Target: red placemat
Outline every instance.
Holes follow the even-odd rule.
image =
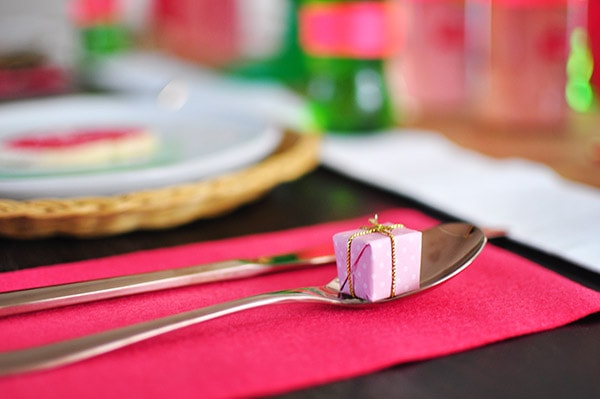
[[[428,359],[462,351],[509,338],[551,329],[600,311],[600,293],[581,286],[516,255],[488,244],[480,256],[464,273],[426,294],[367,309],[337,308],[319,304],[297,304],[277,305],[239,313],[171,333],[76,364],[52,370],[0,378],[0,392],[6,398],[100,398],[113,397],[176,398],[203,398],[263,396],[316,385],[365,374],[405,362]],[[328,265],[313,269],[271,275],[243,280],[207,284],[110,300],[0,319],[0,350],[16,349],[78,336],[262,292],[324,284],[335,276],[335,265]],[[47,284],[181,266],[236,257],[249,257],[291,250],[330,241],[333,233],[365,224],[366,217],[284,231],[148,251],[1,274],[0,291],[10,290]],[[436,221],[412,210],[397,209],[379,213],[379,220],[401,223],[413,228],[422,229],[435,225]]]

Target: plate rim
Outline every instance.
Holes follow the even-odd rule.
[[[248,113],[233,111],[237,120],[250,121],[256,125],[257,131],[255,136],[238,144],[229,146],[198,158],[188,158],[168,164],[150,164],[146,167],[138,166],[130,169],[108,170],[93,172],[83,172],[79,174],[51,174],[42,176],[0,177],[0,197],[19,200],[41,198],[50,196],[64,198],[76,196],[103,195],[113,195],[206,179],[246,167],[263,159],[275,150],[283,137],[283,129],[264,118]],[[100,97],[86,95],[80,96],[61,97],[63,103],[83,101],[84,108],[100,104],[116,109],[126,104],[138,104],[144,108],[152,104],[147,102],[135,102],[131,103],[120,97]],[[56,101],[36,99],[25,103],[13,104],[0,108],[0,113],[10,112],[16,109],[23,113],[29,108],[34,111],[37,106],[56,105]],[[208,122],[231,123],[232,119],[226,120],[220,119],[228,110],[220,109],[210,115],[213,119]],[[10,133],[0,131],[0,139]],[[167,135],[163,132],[159,132],[159,137]]]

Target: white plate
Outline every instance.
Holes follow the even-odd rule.
[[[175,112],[159,107],[156,102],[135,97],[131,98],[99,96],[69,96],[65,97],[0,105],[0,139],[22,133],[43,130],[53,131],[71,128],[101,126],[135,125],[149,128],[156,132],[162,144],[161,149],[153,158],[141,163],[92,170],[62,171],[19,170],[0,167],[0,198],[25,199],[48,197],[74,197],[117,194],[178,184],[204,179],[248,166],[268,156],[278,145],[282,136],[281,130],[259,117],[205,104],[189,104]]]

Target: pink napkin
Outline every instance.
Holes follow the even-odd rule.
[[[561,326],[600,310],[600,293],[583,287],[516,255],[488,244],[481,255],[465,272],[426,294],[367,309],[338,308],[319,304],[281,304],[239,313],[171,333],[76,364],[52,370],[0,378],[0,391],[5,398],[104,398],[108,397],[185,398],[255,397],[280,393],[374,372],[400,363],[428,359],[470,349],[516,336],[533,333]],[[146,320],[253,294],[281,289],[324,284],[336,275],[334,264],[307,270],[284,273],[243,280],[207,284],[4,318],[0,318],[0,350],[16,349],[65,339]],[[357,219],[264,234],[141,252],[93,260],[0,274],[0,291],[84,279],[286,251],[330,241],[334,233],[365,224],[366,217]],[[416,211],[397,209],[379,213],[379,221],[401,223],[416,229],[428,228],[438,223]]]

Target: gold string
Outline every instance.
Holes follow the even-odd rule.
[[[394,238],[392,231],[397,228],[405,228],[402,224],[383,225],[378,222],[378,216],[376,213],[374,217],[369,219],[371,226],[362,226],[359,231],[351,235],[348,240],[346,250],[346,257],[347,279],[349,286],[350,295],[355,298],[355,293],[352,279],[351,268],[351,245],[353,240],[357,237],[374,233],[380,233],[389,237],[391,242],[391,250],[392,264],[391,277],[392,279],[391,284],[390,297],[394,297],[395,293],[396,269],[396,251]]]

